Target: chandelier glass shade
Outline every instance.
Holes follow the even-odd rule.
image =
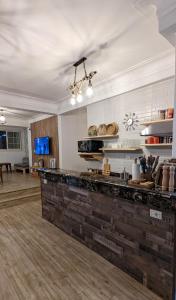
[[[93,76],[98,72],[96,71],[90,72],[89,74],[87,73],[85,65],[85,60],[88,58],[83,57],[77,62],[73,65],[75,68],[75,74],[73,83],[69,86],[69,88],[71,92],[71,98],[70,102],[73,107],[76,103],[80,103],[83,101],[83,97],[85,89],[86,89],[86,93],[85,91],[86,96],[90,98],[93,94],[92,80]],[[81,80],[77,80],[77,67],[82,64],[83,66],[84,72],[84,76]]]

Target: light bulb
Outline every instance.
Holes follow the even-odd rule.
[[[1,123],[5,123],[6,119],[4,115],[1,115],[0,117],[0,121]]]
[[[82,102],[83,98],[81,92],[79,92],[79,94],[77,96],[77,102],[80,103]]]
[[[93,90],[91,80],[89,80],[89,83],[86,91],[86,95],[89,97],[91,97],[93,94]]]
[[[86,95],[89,97],[91,97],[93,94],[93,88],[89,86],[88,87],[86,91]]]
[[[76,103],[75,95],[73,93],[70,101],[71,105],[73,105],[73,107]]]

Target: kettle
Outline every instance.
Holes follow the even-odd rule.
[[[43,159],[39,159],[38,162],[38,166],[41,168],[45,167],[44,166],[44,160]]]
[[[49,165],[50,169],[56,169],[56,158],[51,158],[49,162]]]

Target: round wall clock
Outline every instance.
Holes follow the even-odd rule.
[[[123,123],[125,127],[126,130],[128,131],[135,130],[139,123],[138,117],[137,117],[135,113],[129,113],[125,114],[125,117]]]

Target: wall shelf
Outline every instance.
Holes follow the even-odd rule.
[[[138,148],[134,147],[129,147],[131,148],[100,148],[100,150],[102,150],[104,152],[141,152],[142,150],[142,148],[136,147]]]
[[[169,132],[165,133],[156,133],[144,134],[140,134],[141,137],[152,136],[162,137],[163,136],[172,136],[172,132],[167,133]]]
[[[151,147],[155,148],[154,147],[162,148],[166,147],[164,148],[168,147],[168,148],[172,147],[172,144],[168,143],[162,143],[158,144],[141,144],[142,147]]]
[[[97,136],[91,136],[85,137],[82,139],[89,140],[93,139],[96,140],[103,140],[110,139],[114,139],[120,137],[117,135],[101,135]]]
[[[147,126],[157,124],[169,123],[173,122],[173,118],[171,119],[157,120],[153,120],[152,122],[152,120],[141,123],[140,125],[145,126]]]
[[[94,152],[90,153],[82,152],[78,152],[78,154],[79,156],[87,161],[100,161],[102,160],[104,155],[103,154],[102,152]]]

